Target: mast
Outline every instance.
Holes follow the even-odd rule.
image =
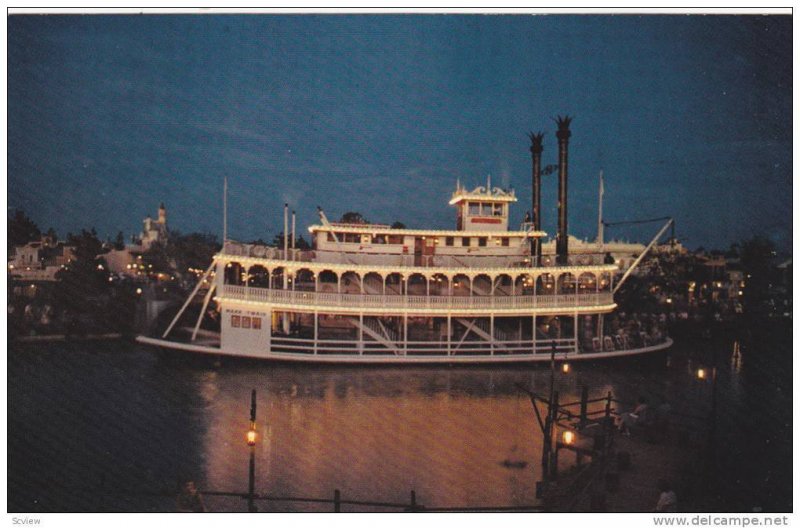
[[[599,174],[599,193],[598,216],[597,239],[597,244],[601,252],[604,244],[604,242],[603,208],[604,188],[604,175],[602,169]]]
[[[227,176],[224,177],[223,194],[223,252],[224,250],[224,246],[227,241]]]
[[[292,261],[294,259],[296,243],[296,215],[294,209],[292,212],[291,236],[291,238]]]
[[[288,239],[289,235],[288,230],[288,203],[284,203],[284,217],[283,240],[283,259],[288,260],[287,253],[288,255]]]

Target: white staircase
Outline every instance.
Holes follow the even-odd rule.
[[[403,355],[403,350],[397,345],[398,337],[397,332],[391,329],[386,328],[378,319],[366,319],[363,324],[358,318],[348,318],[351,324],[383,345],[397,355]]]
[[[475,318],[471,321],[463,318],[457,318],[456,320],[469,330],[467,333],[470,331],[477,335],[486,341],[493,344],[495,349],[508,351],[508,348],[504,345],[497,342],[509,340],[506,332],[495,328],[495,337],[491,334],[488,322],[482,320],[476,322]]]

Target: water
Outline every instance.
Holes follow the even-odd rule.
[[[246,442],[251,388],[258,391],[258,442],[255,448],[257,492],[271,495],[333,498],[333,489],[340,489],[344,499],[407,503],[413,489],[419,503],[436,507],[535,506],[535,483],[539,478],[541,440],[530,402],[517,384],[544,395],[549,391],[550,369],[544,366],[485,367],[377,368],[302,366],[226,360],[219,364],[208,358],[157,351],[127,342],[9,345],[9,511],[174,511],[175,497],[156,492],[177,489],[179,481],[194,480],[202,490],[247,491],[249,452]],[[716,455],[720,484],[708,498],[717,510],[738,511],[760,507],[767,511],[791,511],[791,353],[789,329],[735,342],[733,338],[678,343],[672,351],[645,358],[573,364],[570,373],[555,372],[555,387],[563,401],[578,401],[583,384],[590,387],[590,398],[609,392],[628,402],[643,394],[655,402],[665,398],[677,412],[708,417],[713,386],[694,377],[697,366],[710,366],[714,350],[717,356],[718,447]],[[260,503],[261,508],[282,511],[331,511],[331,506],[291,502]],[[206,497],[207,506],[214,511],[244,511],[247,503],[239,498]],[[344,510],[377,511],[369,506],[346,506]],[[525,462],[525,468],[506,467],[502,461]]]

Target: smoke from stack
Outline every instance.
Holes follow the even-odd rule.
[[[568,226],[567,215],[568,151],[568,144],[571,133],[569,129],[572,118],[568,116],[559,116],[556,120],[558,127],[556,134],[558,141],[558,149],[559,153],[558,164],[559,175],[558,184],[558,229],[556,241],[556,245],[557,265],[568,265]]]

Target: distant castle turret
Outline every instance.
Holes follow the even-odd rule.
[[[141,246],[144,251],[149,250],[152,245],[158,243],[166,243],[168,238],[167,219],[167,212],[165,206],[162,201],[158,210],[158,219],[154,221],[149,215],[144,219],[143,226],[143,230],[141,236]]]

